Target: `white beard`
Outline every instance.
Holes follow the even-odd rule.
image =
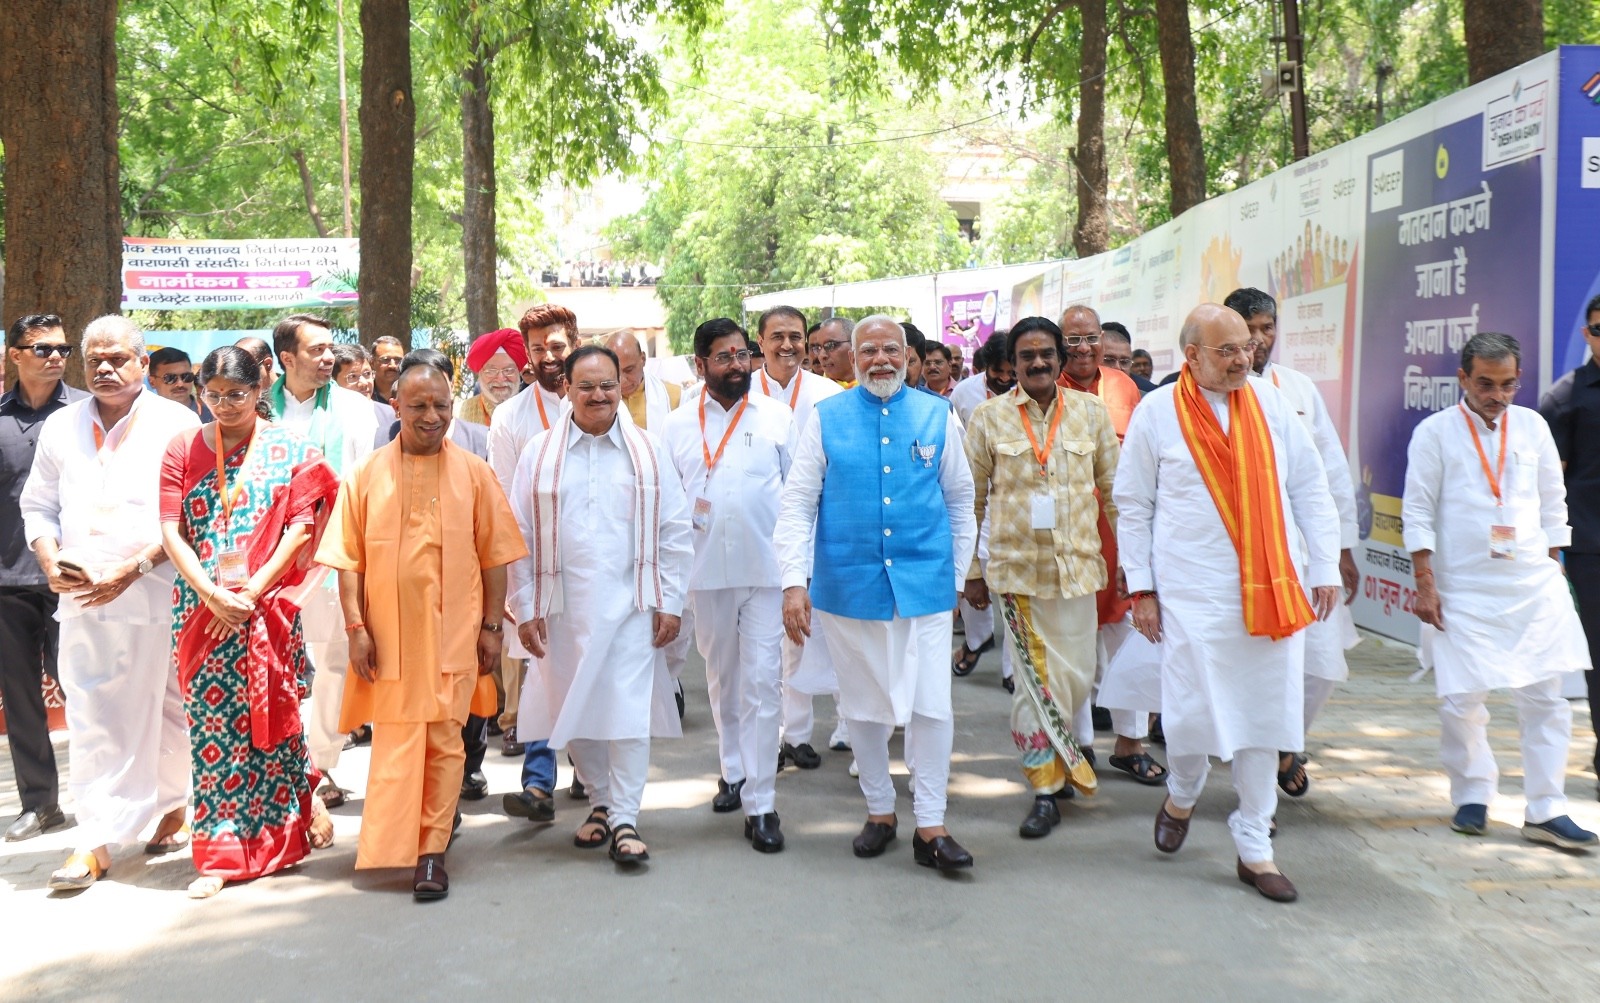
[[[899,392],[904,385],[904,371],[896,370],[892,376],[879,379],[875,379],[863,376],[860,385],[873,395],[885,400]]]

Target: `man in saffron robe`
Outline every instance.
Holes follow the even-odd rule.
[[[1228,818],[1238,852],[1237,876],[1269,899],[1292,902],[1298,891],[1275,865],[1269,833],[1277,802],[1277,750],[1295,747],[1302,738],[1304,627],[1330,614],[1339,600],[1338,521],[1322,464],[1309,435],[1282,393],[1250,373],[1254,344],[1242,317],[1216,304],[1202,304],[1187,317],[1180,336],[1186,363],[1177,383],[1152,392],[1132,415],[1113,489],[1121,564],[1132,599],[1135,628],[1162,647],[1163,718],[1169,756],[1168,795],[1156,818],[1155,840],[1158,851],[1175,853],[1184,840],[1213,755],[1231,762],[1240,807]],[[1304,550],[1292,544],[1291,526],[1304,538]]]
[[[340,726],[349,729],[373,721],[372,756],[356,868],[415,867],[413,890],[418,900],[442,898],[449,890],[442,859],[452,833],[464,759],[461,729],[469,713],[493,713],[495,696],[488,674],[499,661],[508,563],[527,554],[509,507],[488,464],[448,441],[452,398],[448,379],[430,365],[407,369],[396,383],[400,437],[359,463],[342,485],[330,527],[316,554],[318,562],[338,570],[353,678],[347,679]]]

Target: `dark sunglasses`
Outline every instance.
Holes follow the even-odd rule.
[[[67,344],[49,344],[37,343],[26,347],[38,358],[47,359],[54,355],[65,359],[71,355],[74,346]]]
[[[1596,337],[1600,337],[1600,323],[1595,324],[1586,325],[1585,329],[1589,334]]]
[[[164,374],[158,378],[164,383],[169,386],[181,381],[186,384],[191,384],[195,382],[195,374],[191,372],[184,373]]]

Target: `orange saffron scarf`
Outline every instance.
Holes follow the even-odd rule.
[[[1285,515],[1280,496],[1274,449],[1266,421],[1255,393],[1247,386],[1229,393],[1229,431],[1225,433],[1187,365],[1183,367],[1174,396],[1180,429],[1239,557],[1243,615],[1248,634],[1277,640],[1291,635],[1314,622],[1315,616],[1295,571],[1288,545]]]

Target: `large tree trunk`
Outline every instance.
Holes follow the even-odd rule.
[[[1535,58],[1545,51],[1542,0],[1464,0],[1464,33],[1470,83],[1476,83]]]
[[[469,337],[499,328],[497,282],[495,148],[493,111],[490,102],[488,65],[476,37],[474,43],[475,59],[463,74],[461,102],[463,142],[464,183],[462,229],[465,283],[464,290]]]
[[[1165,127],[1171,189],[1171,212],[1174,217],[1205,200],[1206,167],[1195,94],[1195,55],[1188,15],[1188,4],[1182,0],[1155,0],[1159,50],[1165,91]]]
[[[359,178],[361,199],[360,222],[359,326],[362,343],[370,346],[376,338],[389,334],[409,348],[411,340],[412,208],[415,116],[409,43],[409,0],[361,0],[359,17],[363,38],[359,119],[362,144]]]
[[[5,275],[3,314],[6,324],[27,313],[51,312],[62,316],[70,342],[78,343],[84,326],[95,317],[120,310],[122,230],[119,201],[118,106],[116,91],[117,0],[6,0],[0,19],[0,142],[5,146]],[[76,386],[84,386],[82,365],[68,365],[66,378]]]
[[[1107,54],[1107,27],[1106,0],[1080,0],[1082,32],[1080,42],[1080,85],[1075,166],[1078,216],[1073,235],[1074,248],[1080,258],[1103,252],[1109,247],[1109,219],[1104,137],[1105,97],[1104,82]]]

